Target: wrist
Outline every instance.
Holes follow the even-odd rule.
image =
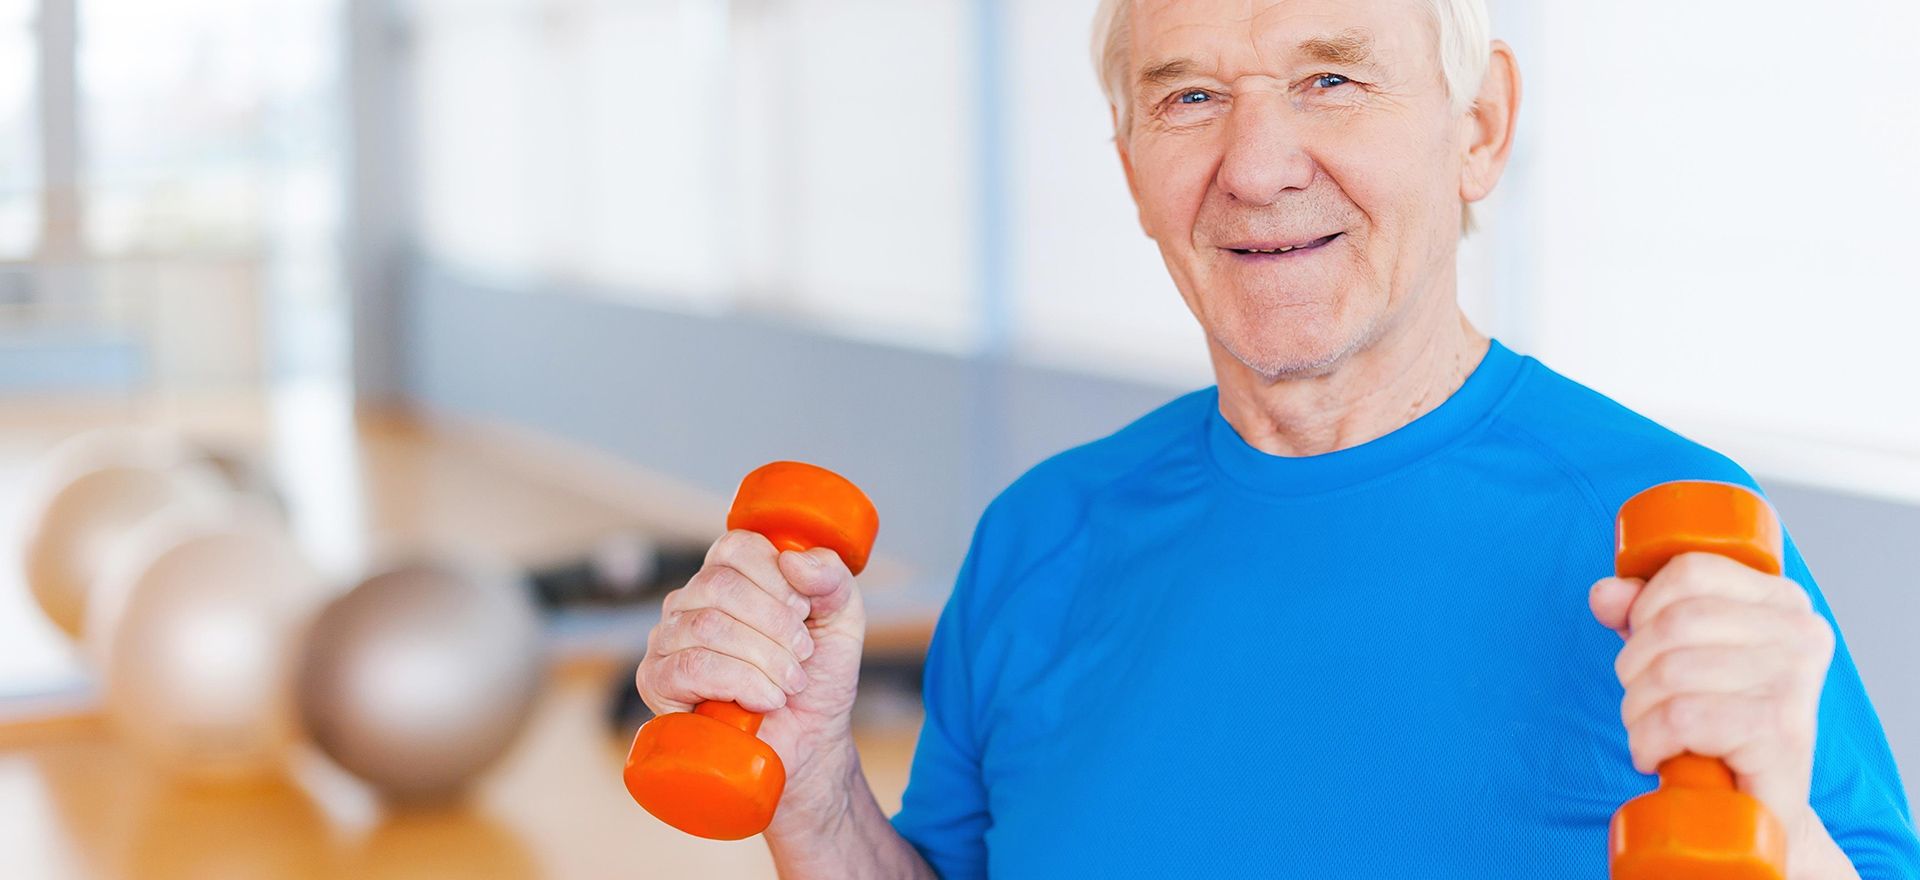
[[[1848,858],[1831,836],[1817,813],[1808,805],[1782,817],[1788,840],[1788,880],[1857,880],[1858,876]]]
[[[765,833],[768,843],[777,848],[786,841],[815,841],[831,836],[846,826],[857,801],[855,794],[865,781],[857,752],[850,738],[843,743],[825,750],[805,765],[794,768],[773,820]]]

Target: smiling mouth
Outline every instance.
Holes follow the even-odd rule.
[[[1226,248],[1231,252],[1242,255],[1251,256],[1273,256],[1315,250],[1333,241],[1345,233],[1335,233],[1311,241],[1291,246],[1268,248]]]

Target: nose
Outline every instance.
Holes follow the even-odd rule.
[[[1283,95],[1254,93],[1242,96],[1228,114],[1226,148],[1217,176],[1217,185],[1228,196],[1250,205],[1263,206],[1273,203],[1287,189],[1304,189],[1311,183],[1314,173],[1313,163],[1306,149],[1302,128],[1293,117]]]

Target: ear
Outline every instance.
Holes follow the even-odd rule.
[[[1119,130],[1118,109],[1110,104],[1110,117],[1115,133],[1113,140],[1131,196],[1136,205],[1137,220],[1144,234],[1152,240],[1153,234],[1148,225],[1146,214],[1140,199],[1140,191],[1136,179],[1128,147],[1128,140]]]
[[[1475,103],[1465,120],[1468,130],[1467,151],[1462,169],[1460,195],[1467,204],[1480,201],[1491,193],[1503,173],[1511,150],[1521,97],[1521,78],[1511,47],[1503,41],[1495,40],[1492,44],[1488,69]]]

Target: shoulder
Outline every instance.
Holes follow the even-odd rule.
[[[1710,480],[1734,483],[1758,490],[1756,480],[1732,458],[1661,424],[1529,357],[1526,372],[1510,403],[1495,422],[1495,429],[1537,451],[1593,495],[1593,500],[1608,519],[1629,496],[1652,485],[1673,480]]]
[[[1156,464],[1197,450],[1208,413],[1218,404],[1213,387],[1183,394],[1103,438],[1060,452],[1031,467],[998,494],[987,506],[976,528],[967,560],[975,575],[1001,582],[1067,546],[1083,529],[1088,509],[1098,497],[1137,479],[1152,479]]]
[[[1082,508],[1091,497],[1151,471],[1155,464],[1198,448],[1207,416],[1217,404],[1216,389],[1209,387],[1179,396],[1103,438],[1060,452],[1033,466],[1001,492],[988,507],[985,519],[1030,520],[1036,517],[1054,519]]]

